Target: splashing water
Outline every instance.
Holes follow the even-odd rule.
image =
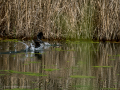
[[[26,43],[19,41],[17,41],[25,45],[27,50],[29,47]]]
[[[42,43],[41,42],[40,47],[36,48],[35,47],[33,40],[31,44],[30,42],[30,46],[29,46],[25,43],[21,41],[18,41],[21,43],[25,45],[26,49],[25,48],[26,51],[31,50],[29,51],[42,50],[44,47],[46,50],[46,46],[48,48],[50,46],[52,45],[47,42]]]
[[[50,46],[52,44],[47,43],[49,42],[44,42],[45,47],[46,46]]]
[[[35,49],[35,44],[34,46],[31,42],[30,45],[28,49],[31,51],[34,51]]]

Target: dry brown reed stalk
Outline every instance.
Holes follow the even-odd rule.
[[[97,35],[99,36],[97,36],[101,41],[101,39],[110,40],[114,40],[119,38],[120,40],[119,35],[120,37],[119,28],[120,30],[119,25],[120,21],[119,19],[119,15],[120,11],[119,13],[120,9],[119,11],[120,7],[120,4],[118,0],[113,0],[107,1],[97,0],[96,3],[96,9],[98,13],[98,18],[97,17],[96,21],[98,20],[97,27],[98,25],[97,30]]]
[[[48,38],[58,38],[65,37],[72,38],[79,37],[81,32],[80,26],[78,26],[81,24],[81,20],[82,20],[80,16],[82,10],[80,9],[83,8],[84,8],[84,6],[82,7],[82,4],[87,2],[83,2],[84,0],[77,2],[77,0],[68,1],[56,0],[58,1],[46,0],[30,0],[32,1],[27,0],[23,0],[19,1],[15,0],[11,0],[11,1],[8,0],[0,3],[4,5],[2,7],[1,5],[1,10],[0,23],[1,27],[0,32],[1,30],[1,35],[8,34],[17,38],[18,37],[30,37],[36,35],[39,31],[43,31],[45,33],[45,37]],[[84,32],[84,30],[81,31]],[[5,18],[5,20],[3,19]],[[7,25],[7,29],[6,27]],[[4,23],[3,21],[4,20]],[[79,21],[79,24],[78,23]]]
[[[70,0],[72,1],[66,0],[65,1],[59,0],[55,1],[51,0],[19,0],[21,1],[13,0],[5,0],[7,1],[2,0],[0,3],[0,14],[1,12],[0,19],[0,35],[3,36],[8,35],[6,36],[11,36],[16,38],[21,37],[32,37],[36,36],[38,32],[43,31],[45,38],[74,38],[78,39],[83,38],[88,39],[86,38],[91,38],[95,35],[95,38],[101,39],[106,36],[106,39],[113,39],[117,38],[119,30],[119,7],[120,9],[119,1],[117,0],[104,1],[100,0]]]

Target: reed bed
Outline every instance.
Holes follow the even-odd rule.
[[[119,17],[120,9],[119,11],[120,6],[120,2],[117,0],[111,0],[107,1],[99,0],[52,0],[19,0],[21,1],[15,0],[1,0],[0,3],[0,36],[4,37],[4,36],[8,37],[17,38],[23,37],[27,38],[36,36],[38,32],[42,31],[44,34],[45,38],[61,39],[62,38],[70,38],[81,39],[79,38],[86,39],[103,39],[110,40],[119,39],[119,24],[120,20]]]

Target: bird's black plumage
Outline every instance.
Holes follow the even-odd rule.
[[[37,36],[37,38],[41,40],[43,37],[43,33],[41,31]]]
[[[42,40],[43,36],[43,33],[41,32],[37,35],[37,39],[34,40],[35,46],[36,48],[41,46],[39,45],[44,42]]]

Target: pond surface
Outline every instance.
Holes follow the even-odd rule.
[[[112,43],[108,42],[104,43],[103,42],[81,41],[70,41],[68,40],[64,42],[58,42],[63,45],[61,46],[53,46],[47,47],[43,49],[38,52],[28,52],[24,50],[25,48],[24,44],[22,44],[18,42],[13,40],[14,41],[1,41],[0,44],[0,90],[53,90],[112,90],[119,90],[120,88],[120,43]],[[27,41],[23,43],[25,43],[29,45],[32,41]],[[54,44],[56,42],[49,42],[50,44]]]

